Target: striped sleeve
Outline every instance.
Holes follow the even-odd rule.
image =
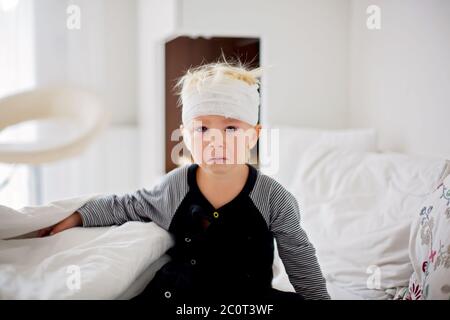
[[[187,167],[182,167],[174,170],[164,176],[161,183],[149,190],[143,188],[131,193],[122,196],[114,195],[108,195],[96,198],[84,204],[81,208],[77,209],[81,216],[82,222],[84,227],[95,227],[115,225],[120,225],[129,221],[135,221],[148,222],[153,221],[166,230],[168,230],[171,220],[176,210],[188,191],[187,176]]]
[[[271,230],[275,236],[280,257],[285,267],[288,277],[296,292],[301,294],[306,299],[330,299],[326,286],[326,282],[323,275],[315,253],[315,249],[309,241],[307,236],[300,224],[300,215],[298,203],[295,197],[277,182],[272,185],[270,196],[271,219],[270,224]]]

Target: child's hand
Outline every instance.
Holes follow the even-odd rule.
[[[54,225],[50,227],[42,229],[38,231],[38,237],[44,237],[49,235],[53,235],[57,233],[73,227],[81,226],[82,224],[81,215],[77,212],[76,212],[71,215],[65,219]]]

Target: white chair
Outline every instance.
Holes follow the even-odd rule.
[[[47,163],[72,157],[82,152],[107,125],[109,117],[102,106],[100,100],[94,95],[86,91],[73,88],[42,88],[23,92],[0,99],[0,137],[2,137],[2,130],[9,129],[34,120],[50,123],[62,120],[65,127],[60,126],[56,129],[47,130],[47,136],[40,140],[23,143],[12,141],[0,142],[0,163],[6,163],[14,166],[9,176],[0,180],[0,191],[10,182],[15,170],[15,164],[21,164],[32,165],[35,204],[41,204],[42,200],[41,188],[39,184],[41,179],[41,173],[39,164]]]
[[[63,131],[54,133],[59,139],[52,139],[51,144],[40,141],[36,143],[0,143],[0,162],[14,164],[40,164],[74,156],[82,152],[107,124],[109,117],[96,96],[86,91],[72,88],[45,88],[20,93],[0,99],[0,132],[7,127],[27,121],[35,120],[64,119],[74,123],[77,127],[77,134],[70,136]]]

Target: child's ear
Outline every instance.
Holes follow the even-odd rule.
[[[258,139],[259,139],[262,126],[259,124],[258,124],[252,128],[253,133],[252,134],[249,143],[249,148],[252,149],[254,148],[257,143]]]

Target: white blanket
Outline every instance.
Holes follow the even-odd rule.
[[[168,260],[164,253],[175,243],[169,233],[154,223],[129,222],[123,225],[103,228],[74,228],[46,238],[33,238],[36,230],[52,225],[68,216],[96,195],[62,200],[43,206],[31,206],[16,210],[0,205],[0,299],[106,299],[129,298],[143,287],[153,277],[155,272]],[[135,279],[140,280],[137,286]]]

